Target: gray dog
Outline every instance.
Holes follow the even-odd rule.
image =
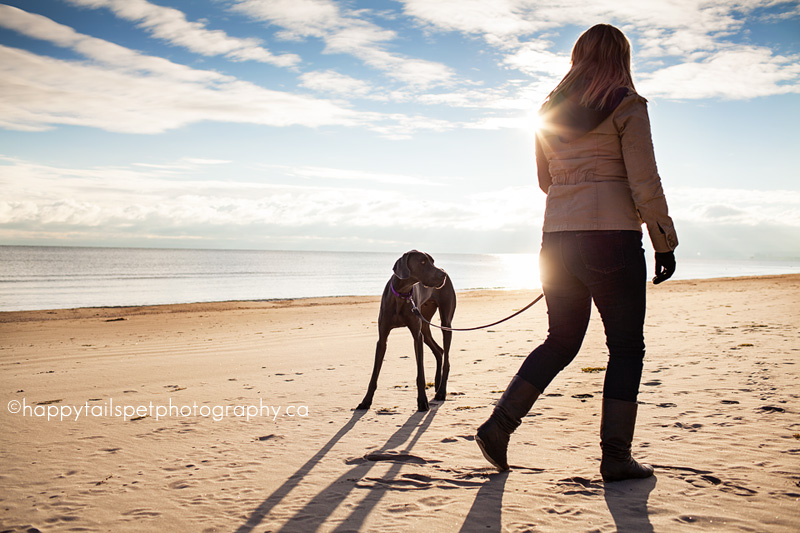
[[[406,326],[413,335],[417,370],[418,411],[427,411],[429,407],[425,389],[426,384],[423,363],[423,342],[432,350],[436,360],[435,400],[444,401],[446,397],[446,386],[449,373],[449,354],[452,332],[443,330],[444,350],[433,340],[429,325],[414,314],[413,303],[425,319],[430,320],[438,308],[441,322],[444,327],[451,327],[456,305],[456,295],[451,281],[446,272],[434,266],[434,260],[429,254],[413,250],[404,254],[393,266],[394,274],[387,283],[382,295],[378,320],[379,338],[377,344],[373,371],[366,395],[356,410],[370,409],[387,345],[387,339],[391,329]]]

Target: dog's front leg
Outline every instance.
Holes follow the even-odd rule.
[[[427,411],[429,407],[425,388],[426,384],[424,372],[423,357],[423,338],[421,330],[417,330],[414,336],[414,345],[417,368],[417,380],[416,378],[418,393],[418,411]]]
[[[443,350],[435,341],[432,337],[430,327],[424,323],[422,325],[422,332],[424,343],[432,350],[436,363],[435,382],[435,390],[439,392],[442,382],[443,358]],[[438,392],[436,398],[437,401],[443,399],[439,397]]]
[[[437,384],[435,399],[438,401],[445,401],[447,393],[447,384],[449,376],[450,365],[449,360],[449,354],[452,336],[452,332],[448,331],[443,331],[443,343],[444,345],[442,357],[441,376],[441,382]]]

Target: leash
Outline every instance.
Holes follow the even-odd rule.
[[[416,316],[429,325],[440,329],[444,331],[472,331],[487,328],[499,324],[517,316],[530,308],[544,297],[544,292],[538,296],[530,303],[518,311],[507,317],[487,325],[468,328],[454,328],[437,325],[424,318],[410,295],[406,299],[412,304],[412,311]]]

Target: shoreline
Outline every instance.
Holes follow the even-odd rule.
[[[106,318],[121,314],[136,315],[174,313],[202,311],[225,311],[233,308],[242,309],[267,309],[324,305],[347,305],[353,302],[363,303],[379,301],[381,296],[377,295],[346,295],[244,300],[231,300],[170,303],[166,304],[102,306],[96,306],[8,311],[0,311],[0,324],[23,321],[50,320],[61,320],[73,318]],[[740,281],[800,278],[800,274],[784,274],[754,275],[725,277],[669,280],[658,288],[681,285],[711,282],[723,283]],[[524,289],[480,288],[457,291],[458,296],[478,296],[495,293],[508,294],[521,294],[541,293],[541,288]],[[648,289],[652,290],[655,286],[648,280]]]

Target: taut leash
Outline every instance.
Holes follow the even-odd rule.
[[[487,328],[504,322],[522,313],[531,307],[544,297],[544,292],[538,296],[530,303],[518,311],[507,317],[490,324],[469,328],[454,328],[437,325],[424,318],[414,302],[412,297],[408,296],[408,300],[412,306],[412,312],[422,320],[431,326],[438,328],[444,331],[472,331]]]

